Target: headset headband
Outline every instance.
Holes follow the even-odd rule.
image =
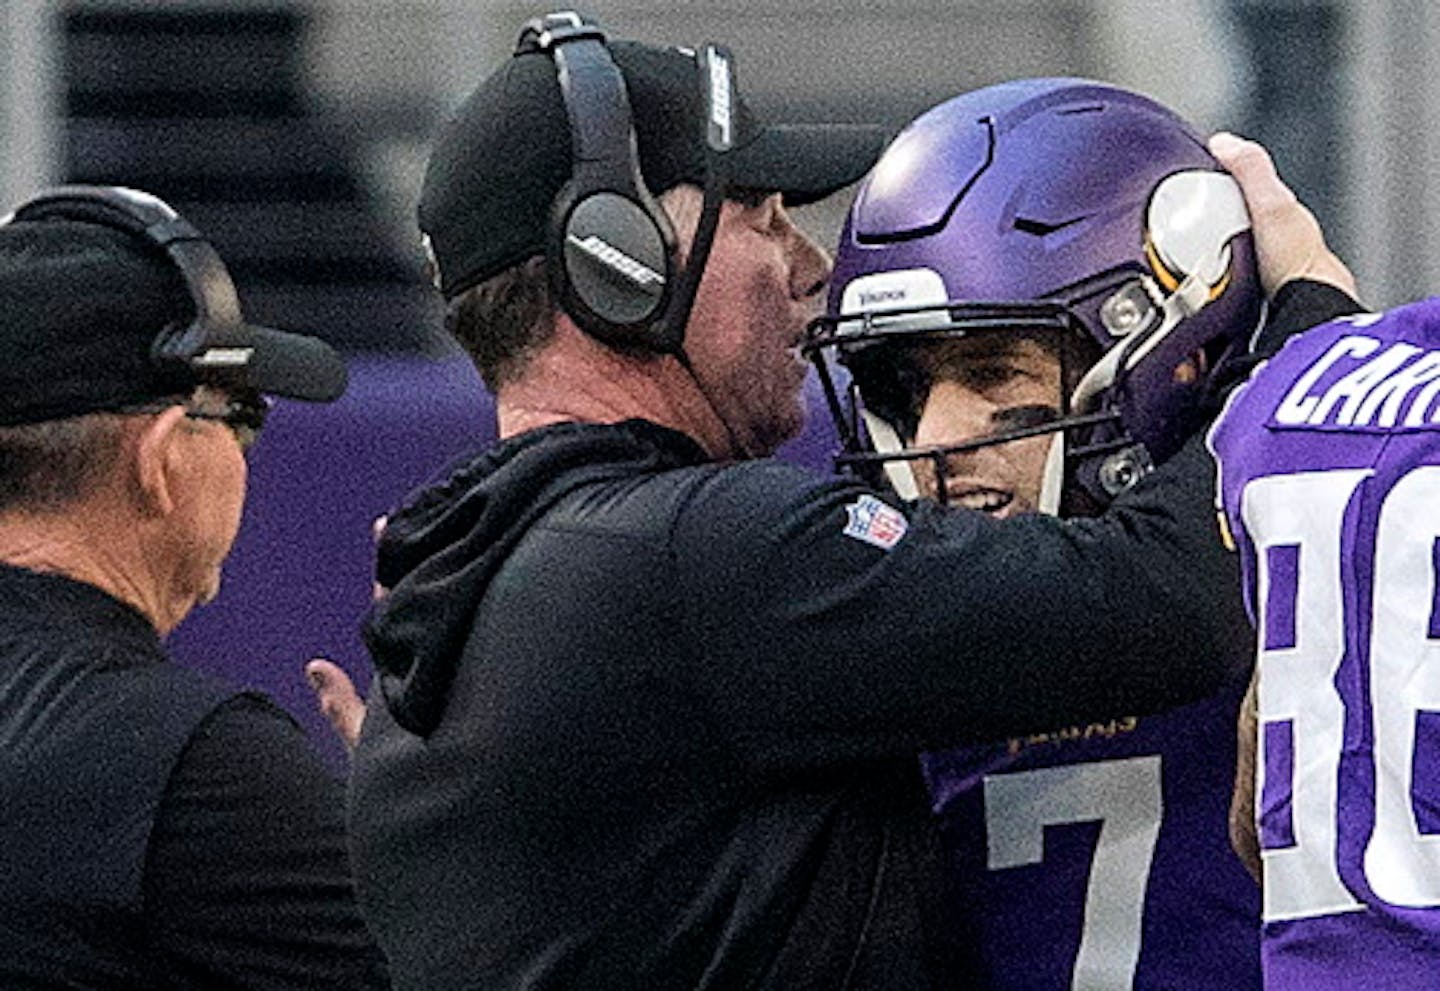
[[[71,185],[56,187],[23,204],[10,216],[9,221],[71,220],[98,224],[130,233],[165,252],[179,272],[195,312],[193,320],[185,326],[172,325],[159,332],[152,346],[152,358],[159,364],[182,364],[197,380],[240,385],[252,351],[242,346],[249,341],[235,287],[221,258],[205,237],[164,201],[143,191],[113,186]]]
[[[561,306],[582,329],[609,345],[683,355],[684,331],[713,237],[726,187],[719,158],[733,143],[733,73],[729,53],[708,45],[696,61],[704,115],[695,125],[703,128],[706,153],[705,202],[687,268],[677,276],[676,237],[668,217],[645,186],[639,163],[638,145],[625,79],[611,55],[602,29],[567,10],[532,21],[523,29],[515,54],[544,52],[553,59],[572,137],[572,175],[553,203],[547,245],[549,278]]]
[[[329,345],[317,338],[246,324],[234,284],[223,261],[207,238],[160,198],[141,191],[118,186],[70,185],[53,188],[24,203],[0,223],[66,220],[112,228],[133,236],[165,254],[178,271],[195,314],[188,323],[175,322],[159,330],[150,345],[150,360],[156,368],[180,374],[186,381],[235,390],[252,389],[310,401],[328,402],[343,394],[347,378],[345,364]]]

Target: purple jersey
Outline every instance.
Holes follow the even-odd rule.
[[[1440,613],[1435,606],[1440,553],[1440,298],[1325,325],[1294,339],[1238,392],[1210,438],[1220,466],[1222,506],[1242,555],[1248,604],[1258,626],[1259,718],[1256,814],[1264,867],[1263,952],[1266,987],[1291,991],[1332,988],[1404,989],[1440,987]]]
[[[1227,814],[1234,773],[1236,716],[1244,685],[1220,696],[1155,718],[1116,720],[1008,742],[991,748],[962,748],[924,756],[923,765],[936,812],[940,814],[964,945],[975,953],[975,972],[963,986],[1020,991],[1084,989],[1169,989],[1241,991],[1260,987],[1258,932],[1259,891],[1228,846]]]

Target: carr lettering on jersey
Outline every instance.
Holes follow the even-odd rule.
[[[1331,345],[1296,368],[1294,362],[1282,361],[1288,372],[1282,377],[1276,371],[1260,377],[1262,388],[1276,382],[1286,383],[1266,422],[1270,428],[1376,431],[1435,429],[1440,426],[1440,341],[1433,335],[1410,335],[1414,306],[1383,314],[1370,314],[1332,324],[1325,334]]]

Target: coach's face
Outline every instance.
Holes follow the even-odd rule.
[[[246,492],[248,473],[243,448],[248,436],[231,417],[234,408],[225,394],[202,387],[193,395],[153,410],[134,413],[126,436],[124,468],[117,476],[116,490],[121,492],[143,553],[135,564],[154,600],[146,608],[160,633],[170,632],[195,605],[212,600],[218,594],[222,565],[236,539]]]
[[[807,366],[797,353],[807,322],[816,314],[830,267],[828,254],[794,224],[777,193],[756,193],[727,200],[722,209],[711,253],[698,291],[686,339],[686,349],[710,401],[741,448],[737,455],[763,457],[797,434],[803,425],[804,409],[801,393]],[[700,190],[680,186],[679,230],[692,232],[699,210]]]
[[[205,603],[213,600],[219,591],[222,565],[232,548],[239,529],[249,476],[242,440],[235,430],[219,420],[196,418],[187,414],[177,424],[177,443],[182,451],[175,468],[182,482],[177,486],[176,515],[177,532],[188,540],[178,584],[188,590],[194,602]],[[209,417],[223,410],[229,397],[217,391],[201,388],[188,406],[188,410]]]

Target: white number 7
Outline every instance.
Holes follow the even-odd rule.
[[[1145,894],[1163,810],[1160,757],[1150,756],[1119,760],[1101,761],[985,777],[984,789],[989,869],[1000,869],[1042,862],[1045,826],[1100,821],[1100,827],[1086,895],[1082,934],[1073,972],[1072,989],[1130,989],[1140,950]]]

